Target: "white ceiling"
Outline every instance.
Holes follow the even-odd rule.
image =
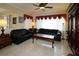
[[[54,8],[50,9],[45,9],[45,11],[43,11],[39,9],[40,10],[34,10],[38,7],[32,5],[35,3],[0,3],[0,14],[6,15],[7,14],[12,15],[10,14],[15,14],[20,15],[25,14],[34,16],[45,15],[49,15],[62,13],[66,13],[66,11],[69,5],[69,3],[48,3],[47,6],[52,6]]]

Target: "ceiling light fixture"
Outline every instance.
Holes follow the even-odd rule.
[[[40,7],[40,9],[45,9],[45,7]]]

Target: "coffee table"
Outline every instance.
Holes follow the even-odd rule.
[[[34,43],[34,39],[36,38],[37,39],[35,40],[40,39],[52,42],[52,49],[54,46],[53,47],[54,41],[54,36],[52,35],[40,34],[34,34],[32,38],[32,43]]]

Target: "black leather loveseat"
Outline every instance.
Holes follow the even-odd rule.
[[[46,29],[40,28],[37,33],[50,35],[54,35],[54,39],[57,41],[61,41],[61,32],[59,30],[51,29]]]
[[[13,43],[18,44],[32,37],[32,33],[29,31],[25,29],[15,29],[17,30],[12,30],[10,34],[12,39]]]

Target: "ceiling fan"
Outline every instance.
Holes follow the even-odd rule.
[[[41,10],[45,11],[46,8],[50,9],[54,8],[50,6],[45,6],[49,3],[40,3],[39,5],[35,4],[32,5],[38,7],[34,10],[42,9]]]

